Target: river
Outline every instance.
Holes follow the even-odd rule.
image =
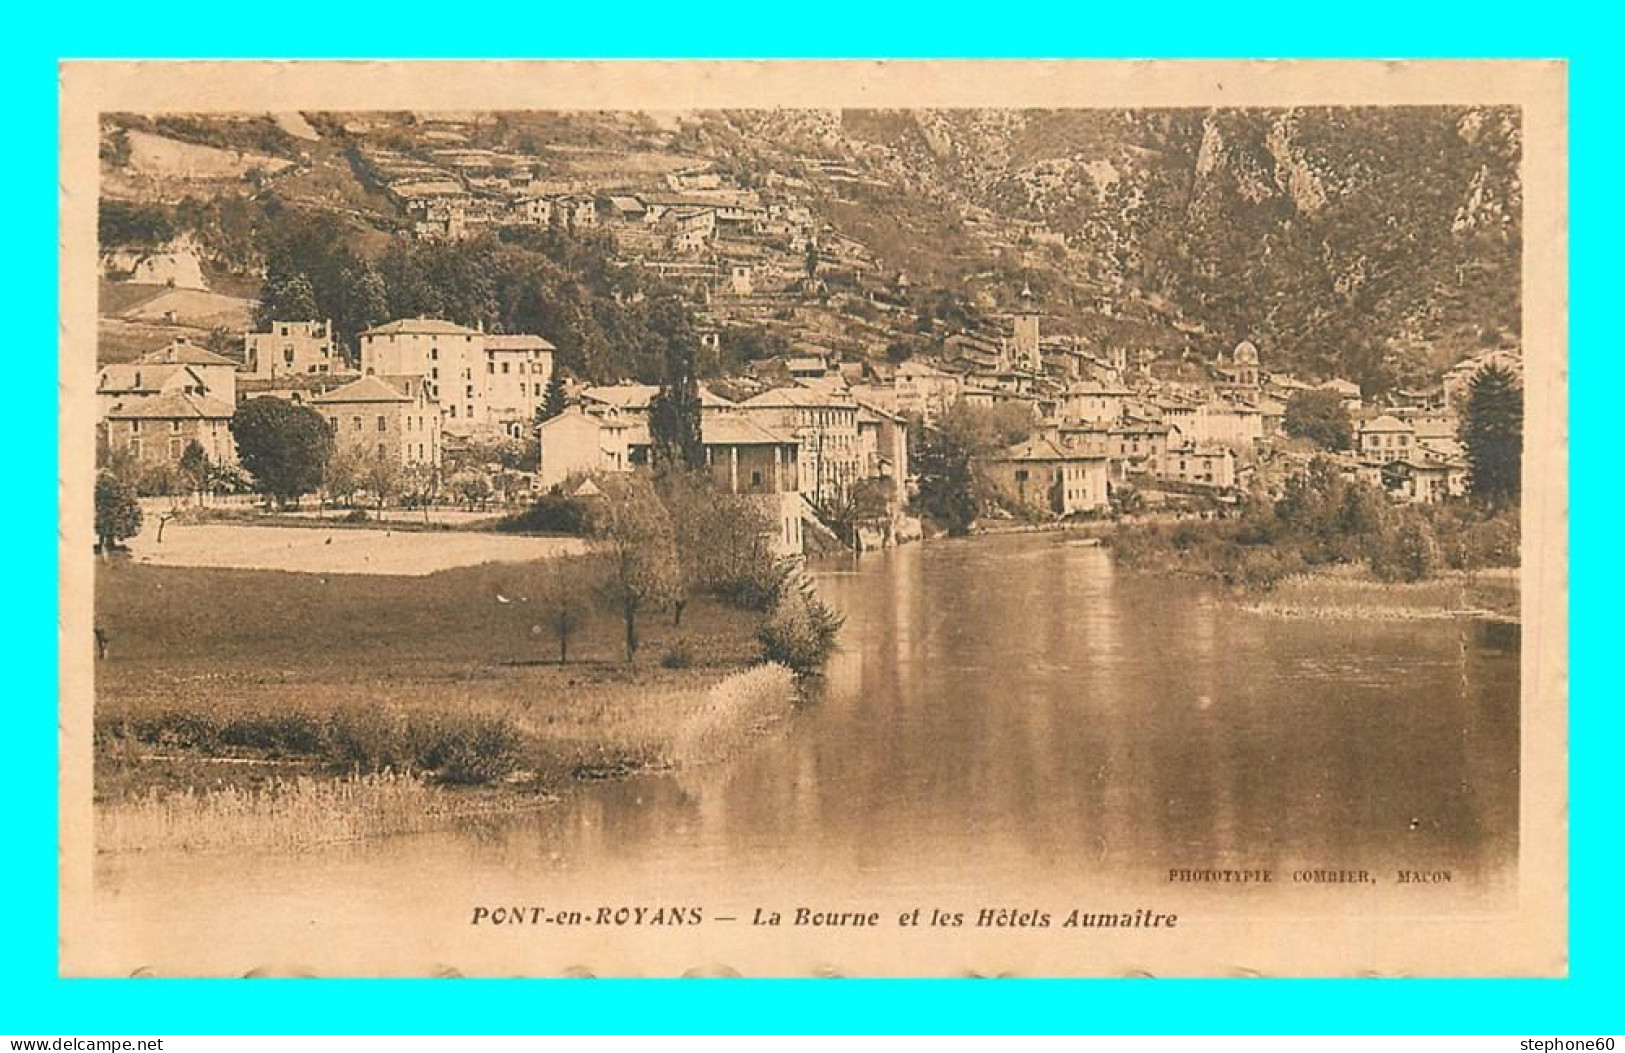
[[[1474,621],[1300,621],[1243,612],[1205,584],[1120,573],[1105,551],[1060,534],[1030,534],[912,545],[815,570],[822,596],[846,614],[842,648],[793,718],[725,765],[592,785],[551,809],[465,829],[301,854],[104,857],[98,862],[98,911],[109,920],[109,971],[137,960],[158,974],[231,974],[254,968],[420,974],[442,968],[500,976],[567,959],[595,972],[641,972],[666,951],[702,969],[749,961],[756,971],[841,971],[844,956],[885,957],[890,971],[957,971],[965,962],[914,959],[892,934],[807,934],[775,942],[750,923],[758,909],[976,910],[1004,907],[1062,911],[1079,900],[1121,909],[1169,905],[1233,928],[1260,913],[1313,920],[1381,911],[1496,912],[1516,897],[1519,784],[1518,629]],[[487,928],[470,924],[474,907],[504,905],[583,910],[619,905],[698,905],[708,922],[681,930]],[[1269,869],[1269,885],[1170,882],[1170,870]],[[1370,882],[1305,881],[1309,871],[1366,871]],[[1398,870],[1450,874],[1444,885],[1398,884]]]

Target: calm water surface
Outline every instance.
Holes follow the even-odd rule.
[[[1466,620],[1376,622],[1292,620],[1243,613],[1201,584],[1117,573],[1106,552],[1061,535],[1045,534],[921,544],[817,570],[821,593],[847,616],[842,650],[794,718],[726,766],[596,785],[550,810],[461,830],[297,855],[115,857],[99,861],[99,894],[122,934],[159,971],[228,971],[268,960],[317,963],[344,944],[375,947],[379,961],[469,961],[468,917],[474,903],[534,904],[590,910],[601,904],[701,904],[709,916],[749,916],[756,906],[1065,906],[1066,896],[1119,897],[1132,908],[1147,894],[1209,912],[1281,911],[1307,916],[1409,905],[1422,912],[1501,910],[1515,893],[1518,799],[1518,631]],[[1273,868],[1273,888],[1169,886],[1170,868]],[[1369,869],[1380,883],[1357,890],[1292,882],[1298,869]],[[1391,879],[1399,868],[1451,871],[1448,886],[1400,887]]]

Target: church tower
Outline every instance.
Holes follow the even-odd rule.
[[[1013,332],[1012,345],[1015,366],[1037,373],[1044,372],[1040,343],[1039,315],[1036,306],[1036,299],[1029,286],[1024,285],[1017,310],[1013,316]]]

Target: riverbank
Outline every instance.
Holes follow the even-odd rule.
[[[783,667],[760,665],[753,635],[760,616],[701,598],[689,604],[680,627],[658,610],[639,621],[644,644],[634,662],[623,661],[619,623],[594,617],[570,640],[571,661],[559,665],[555,641],[536,624],[537,569],[532,565],[490,565],[409,577],[154,567],[116,563],[98,568],[97,617],[109,650],[97,666],[95,769],[99,846],[114,851],[167,848],[292,847],[413,830],[480,815],[542,806],[583,782],[724,759],[791,710],[794,680]]]
[[[1284,618],[1390,620],[1436,619],[1470,617],[1512,623],[1520,621],[1518,570],[1509,568],[1471,572],[1446,572],[1428,580],[1411,583],[1383,582],[1360,568],[1343,567],[1290,577],[1276,584],[1269,592],[1240,602],[1241,609],[1250,613]]]

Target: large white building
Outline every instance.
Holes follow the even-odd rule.
[[[419,376],[425,379],[429,399],[439,402],[445,433],[461,436],[496,433],[521,434],[543,401],[553,362],[553,345],[539,337],[520,334],[505,335],[489,334],[440,319],[415,318],[393,321],[360,334],[361,365],[364,376]]]

